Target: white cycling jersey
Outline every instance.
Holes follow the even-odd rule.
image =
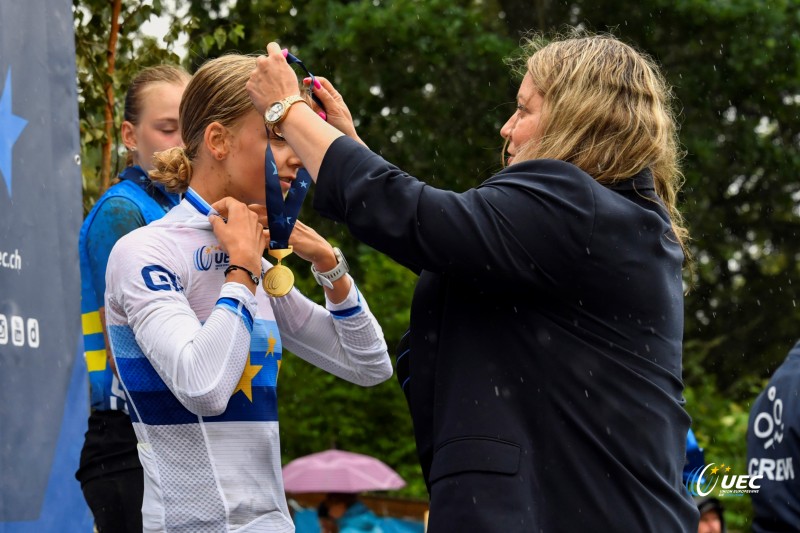
[[[354,284],[345,302],[318,306],[295,289],[283,298],[269,298],[259,287],[255,296],[242,284],[225,282],[224,271],[230,263],[211,230],[207,215],[212,208],[190,188],[181,203],[160,220],[126,235],[114,246],[107,265],[105,310],[107,327],[117,370],[130,402],[129,409],[138,440],[139,455],[145,472],[143,523],[145,532],[294,532],[285,499],[281,471],[276,388],[284,346],[303,359],[343,379],[369,387],[385,380],[393,374],[382,331]]]

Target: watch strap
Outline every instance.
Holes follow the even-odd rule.
[[[329,289],[333,289],[333,282],[339,279],[349,272],[349,267],[340,249],[334,247],[333,250],[338,264],[331,270],[324,272],[319,272],[312,264],[311,270],[314,277],[318,284]]]
[[[308,103],[301,95],[291,95],[281,100],[272,103],[265,112],[264,117],[265,125],[274,126],[282,122],[287,115],[291,106],[296,103],[303,102]],[[280,116],[274,120],[270,120],[268,117],[272,108],[277,104],[282,104],[282,110]]]

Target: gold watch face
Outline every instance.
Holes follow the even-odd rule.
[[[284,110],[284,104],[281,102],[275,102],[268,110],[266,114],[266,121],[269,123],[274,123],[278,121],[282,117]]]

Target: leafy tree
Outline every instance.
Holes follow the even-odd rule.
[[[77,71],[78,75],[84,192],[84,209],[90,208],[97,196],[108,187],[111,177],[116,175],[121,168],[118,133],[121,122],[124,89],[131,78],[141,67],[166,61],[178,62],[177,56],[159,47],[154,38],[141,36],[139,27],[161,9],[159,0],[150,5],[141,2],[96,0],[73,0]]]
[[[181,60],[175,52],[175,42],[182,33],[194,27],[197,22],[193,17],[164,10],[161,0],[73,0],[73,7],[78,84],[84,199],[84,210],[88,211],[124,165],[119,132],[123,117],[125,92],[131,79],[144,67],[165,63],[178,64]],[[155,37],[143,33],[141,28],[144,23],[160,15],[168,16],[172,22],[170,30],[163,36],[166,46],[161,45]],[[234,42],[242,31],[241,27],[235,26],[226,31],[214,33],[214,43]]]

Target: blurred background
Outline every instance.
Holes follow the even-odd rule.
[[[746,474],[745,433],[750,403],[798,337],[800,286],[800,11],[800,0],[314,0],[187,0],[181,1],[73,0],[79,91],[84,211],[88,210],[125,164],[118,133],[124,93],[131,76],[145,65],[178,62],[193,72],[205,60],[231,51],[259,53],[271,39],[290,49],[316,74],[330,78],[345,97],[364,141],[388,160],[437,187],[462,190],[475,186],[501,168],[499,128],[513,111],[518,80],[512,78],[504,60],[514,56],[521,38],[529,31],[548,31],[572,25],[615,35],[653,56],[663,69],[678,98],[686,180],[680,203],[691,233],[695,267],[684,276],[687,291],[684,357],[687,408],[707,460],[730,464]],[[416,459],[411,425],[404,398],[395,379],[371,389],[360,389],[293,358],[285,358],[280,377],[281,435],[284,461],[331,448],[369,454],[392,466],[408,484],[394,495],[414,499],[427,497]],[[301,217],[342,249],[392,348],[406,329],[415,275],[350,238],[345,229],[315,215],[308,199]],[[751,518],[748,498],[733,498],[725,502],[729,529],[745,528]],[[322,296],[299,261],[294,265],[300,289]]]

